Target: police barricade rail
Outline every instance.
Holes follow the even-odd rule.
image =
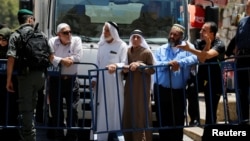
[[[123,93],[121,93],[119,85],[119,77],[121,72],[122,68],[117,68],[116,72],[112,74],[109,74],[107,68],[104,68],[100,69],[95,69],[89,70],[89,74],[90,76],[95,75],[97,76],[95,89],[92,89],[94,96],[92,104],[92,110],[93,114],[92,121],[93,133],[93,137],[90,137],[94,140],[98,140],[97,138],[97,134],[102,133],[115,133],[119,136],[118,134],[121,134],[120,129],[116,130],[115,129],[111,129],[115,127],[109,125],[116,121],[118,121],[120,126],[122,125],[122,112],[123,100],[121,101]],[[103,122],[106,126],[102,129],[98,131],[97,130],[97,124],[100,124],[100,122]],[[118,112],[116,111],[110,111],[108,106],[106,105],[111,104],[110,103],[115,104],[110,106],[114,107],[111,109],[117,109],[115,108],[117,105]],[[99,111],[103,111],[102,114],[97,113],[99,108]],[[114,116],[113,112],[115,112],[118,114],[113,117]],[[102,119],[99,120],[98,121],[98,117],[102,117]],[[109,119],[113,119],[114,117],[114,120],[107,120]],[[99,102],[102,101],[104,102]]]
[[[8,125],[8,119],[9,114],[7,114],[9,110],[9,96],[6,90],[5,89],[6,83],[2,83],[2,82],[6,82],[6,67],[7,67],[6,63],[7,59],[0,59],[0,79],[1,83],[0,87],[1,87],[0,95],[1,99],[0,98],[1,102],[1,113],[0,112],[1,116],[0,123],[0,128],[6,128]],[[2,107],[5,107],[6,109],[6,110],[3,108]],[[6,101],[6,103],[3,102]]]
[[[91,128],[91,121],[92,117],[91,106],[92,97],[91,90],[92,89],[91,84],[91,79],[97,76],[89,76],[88,71],[88,69],[94,69],[98,68],[95,64],[91,63],[83,62],[78,63],[73,63],[78,65],[78,70],[77,74],[61,74],[61,70],[60,66],[56,67],[52,66],[48,67],[47,72],[46,87],[47,107],[45,111],[46,111],[47,115],[44,124],[40,125],[36,128],[57,129],[84,129],[90,130]],[[71,80],[71,84],[72,90],[70,94],[69,94],[71,97],[71,101],[67,102],[65,98],[63,100],[63,105],[59,105],[60,101],[62,95],[59,95],[64,92],[64,88],[62,85],[62,80],[68,78],[74,78],[69,80]],[[50,101],[50,94],[49,92],[50,88],[49,88],[52,78],[57,78],[56,81],[57,79],[59,85],[58,86],[57,101]],[[56,118],[57,116],[57,121],[56,125],[50,126],[48,128],[49,121],[51,116],[50,106],[51,102],[53,102],[57,103],[57,113]],[[78,118],[78,124],[76,127],[73,122],[72,124],[72,119],[74,116],[73,109],[76,109]],[[65,121],[68,117],[70,122],[71,123],[66,123],[62,125],[61,125],[59,121],[61,116],[65,116]],[[74,94],[76,91],[80,94],[79,97],[73,98],[76,95]],[[72,105],[71,108],[66,108],[66,105]],[[62,106],[64,110],[63,109],[63,113],[60,111],[61,107],[59,106]],[[66,114],[68,109],[69,111],[69,115]]]
[[[8,59],[0,59],[0,70],[1,74],[5,74],[6,72],[7,66],[7,62],[6,64],[7,60]]]
[[[7,59],[0,59],[0,130],[4,129],[5,128],[17,128],[21,127],[19,126],[17,117],[18,115],[18,109],[16,101],[18,97],[19,96],[15,93],[11,93],[7,92],[6,87],[6,78],[7,63]],[[17,72],[15,71],[14,70],[12,79],[13,85],[16,85],[16,81],[17,82],[15,75],[16,77]],[[13,87],[16,88],[15,86]]]
[[[108,109],[107,104],[108,100],[106,92],[108,88],[105,82],[108,73],[106,68],[102,69],[98,69],[97,65],[90,63],[78,63],[82,66],[79,70],[77,75],[63,75],[66,76],[78,77],[80,80],[80,88],[81,94],[80,99],[81,99],[79,108],[82,113],[78,113],[79,117],[81,117],[82,121],[78,126],[72,126],[72,123],[68,124],[68,127],[60,126],[58,118],[56,126],[48,126],[48,121],[47,117],[50,115],[45,115],[46,119],[45,119],[43,124],[37,125],[36,124],[36,128],[53,129],[72,129],[81,130],[83,129],[92,130],[94,134],[94,139],[98,141],[97,135],[105,133],[116,133],[118,137],[127,132],[144,131],[144,130],[151,131],[157,131],[161,129],[182,128],[194,127],[188,123],[189,117],[187,110],[184,111],[185,119],[184,125],[176,125],[173,118],[173,126],[164,126],[160,118],[153,117],[152,119],[158,119],[158,121],[153,120],[153,124],[149,123],[150,118],[147,113],[149,113],[149,109],[146,104],[148,100],[144,97],[143,101],[144,109],[141,114],[145,114],[145,127],[137,128],[134,123],[135,117],[133,112],[136,105],[131,104],[132,126],[133,127],[124,129],[123,126],[123,111],[119,108],[118,113],[118,118],[121,129],[114,129],[114,130],[109,127],[109,123],[108,118],[110,118],[109,114],[107,113]],[[224,111],[225,116],[223,121],[219,123],[215,121],[215,124],[237,124],[241,123],[241,111],[239,97],[237,89],[237,75],[234,75],[234,84],[236,104],[236,109],[230,109],[235,111],[238,116],[236,120],[231,120],[229,114],[229,109],[228,105],[227,100],[227,88],[225,76],[221,81],[223,88],[222,87],[223,92],[222,92]],[[49,89],[50,77],[55,76],[61,79],[60,67],[49,67],[46,82],[46,88],[45,86],[46,93],[44,114],[50,114],[49,109]],[[97,88],[102,88],[104,101],[104,109],[103,114],[104,118],[102,122],[104,122],[106,127],[100,130],[97,130],[97,116],[98,118],[97,111],[98,99],[97,99],[100,89]],[[111,86],[116,88],[117,99],[110,99],[118,102],[118,107],[122,107],[123,101],[120,101],[120,93],[118,85],[118,78],[114,76],[116,76],[121,72],[123,68],[118,68],[114,74],[112,74],[114,79],[115,85]],[[236,67],[234,62],[225,61],[220,63],[221,68],[221,73],[225,75],[225,72],[232,71],[234,72],[239,71]],[[152,107],[152,116],[159,116],[163,113],[157,112],[162,109],[155,108],[155,97],[156,93],[151,93]],[[171,66],[161,65],[156,65],[154,66],[140,66],[139,68],[143,76],[145,75],[144,71],[148,68],[153,68],[156,70],[162,67],[164,67],[167,69],[171,69]],[[8,107],[7,105],[5,116],[6,117],[5,122],[1,122],[0,128],[20,128],[20,125],[14,126],[8,125]],[[6,60],[0,60],[0,75],[6,75]],[[144,77],[141,81],[143,87],[142,88],[143,95],[147,95],[145,91],[147,87],[151,87],[145,83]],[[98,82],[95,90],[90,86],[92,78],[95,78]],[[209,79],[213,76],[213,72],[209,71],[207,75]],[[130,89],[137,89],[140,87],[133,87],[133,82],[130,82]],[[197,66],[205,65],[209,66],[214,63],[205,63],[201,64],[197,64]],[[199,121],[200,124],[195,126],[203,127],[207,125]],[[86,118],[86,111],[89,110],[90,117]],[[63,92],[63,88],[59,85],[58,90]],[[201,115],[202,107],[201,109],[199,104],[199,115]],[[61,114],[59,109],[57,117],[59,118]],[[186,100],[186,91],[184,91],[184,97]],[[126,77],[128,77],[133,78],[133,74]],[[88,68],[87,65],[93,66],[92,68]],[[187,106],[187,102],[185,100],[184,105]],[[132,101],[133,99],[132,94],[130,94]],[[91,120],[90,122],[86,122],[87,119]],[[197,84],[199,78],[196,77]],[[73,80],[70,84],[74,85]],[[72,111],[71,114],[69,118],[72,118]],[[58,110],[61,106],[58,104]],[[158,75],[156,71],[154,75]],[[58,79],[59,83],[60,85],[60,79]],[[74,100],[70,102],[73,104]],[[243,68],[249,70],[249,68]],[[172,81],[170,76],[170,82]],[[156,82],[159,80],[153,80]],[[88,106],[85,106],[87,102]],[[210,119],[213,121],[216,119]],[[201,121],[200,117],[198,120]],[[71,94],[72,97],[73,90]],[[57,101],[56,103],[61,103]],[[173,112],[170,116],[174,114]],[[97,96],[95,99],[94,96]]]
[[[104,99],[104,109],[103,115],[98,115],[96,108],[101,104],[97,102],[93,102],[93,109],[94,115],[92,119],[93,121],[93,128],[95,136],[94,140],[98,140],[98,134],[102,134],[109,133],[109,134],[116,133],[118,137],[127,132],[148,131],[156,132],[162,129],[168,129],[185,128],[197,126],[200,127],[204,127],[208,125],[215,125],[219,124],[232,125],[236,125],[241,123],[241,118],[239,115],[237,119],[230,119],[229,113],[229,109],[240,115],[240,103],[239,98],[237,95],[237,90],[233,95],[235,100],[236,108],[232,109],[228,106],[228,100],[227,83],[226,74],[230,71],[236,72],[236,67],[234,62],[230,61],[224,61],[219,63],[220,71],[222,78],[217,84],[221,83],[221,88],[222,90],[220,96],[222,99],[224,111],[224,118],[220,122],[215,120],[213,114],[213,109],[214,108],[210,107],[211,119],[208,119],[212,122],[208,124],[201,121],[201,114],[205,114],[204,113],[206,109],[200,105],[199,101],[204,98],[204,90],[198,90],[199,86],[195,89],[200,93],[197,99],[199,106],[198,104],[199,114],[198,125],[192,125],[188,123],[190,119],[188,113],[187,108],[184,109],[185,120],[183,125],[177,123],[173,117],[171,125],[164,125],[162,119],[160,118],[162,113],[158,112],[165,109],[160,109],[159,105],[157,106],[155,102],[157,93],[151,93],[152,107],[152,113],[148,115],[150,109],[147,107],[146,88],[149,87],[145,82],[145,78],[144,78],[141,80],[142,88],[138,87],[132,87],[135,85],[134,82],[130,82],[129,88],[130,92],[134,89],[142,89],[144,97],[143,102],[144,107],[144,111],[141,111],[141,114],[145,114],[144,122],[144,126],[138,128],[135,124],[136,117],[134,111],[138,105],[134,105],[131,101],[131,106],[130,110],[132,126],[129,128],[124,128],[123,121],[123,111],[119,109],[118,116],[118,120],[121,127],[117,129],[113,129],[109,125],[112,123],[106,118],[110,118],[110,113],[108,113],[107,104],[109,100],[110,102],[110,97],[107,97],[107,89],[108,89],[106,80],[107,75],[111,75],[116,76],[120,73],[123,68],[118,68],[114,74],[109,74],[107,68],[103,69],[89,70],[89,75],[98,73],[99,77],[97,81],[100,81],[99,85],[96,90],[96,95],[98,95],[99,87],[103,93],[101,93],[105,96],[101,97]],[[209,68],[214,65],[218,65],[218,61],[213,63],[208,63],[196,64],[196,67],[201,66],[206,66],[207,72],[207,82],[210,83],[207,88],[209,93],[208,94],[210,105],[211,105],[213,96],[211,88],[214,79],[210,80],[214,77],[214,70]],[[140,73],[145,77],[145,74],[144,70],[152,67],[156,70],[160,68],[164,67],[169,70],[171,76],[171,66],[163,65],[156,65],[154,66],[140,66],[139,68],[142,72]],[[105,127],[101,129],[97,127],[98,123],[98,116],[102,116]],[[116,87],[116,94],[118,98],[119,96],[119,88],[117,83],[112,85],[112,87]],[[185,89],[186,85],[185,81],[183,87],[184,98],[185,100],[187,95]],[[119,101],[119,99],[111,99],[118,102],[119,107],[123,107],[122,106],[123,101]],[[196,80],[195,80],[198,85],[204,85],[205,84],[198,84],[200,79],[196,74]],[[133,102],[134,98],[133,95],[135,93],[130,93],[130,99]],[[173,90],[172,86],[172,78],[170,77],[170,89]],[[229,76],[234,79],[234,84],[237,85],[235,76]],[[172,106],[176,106],[181,103],[175,103],[171,102]],[[153,116],[153,124],[150,123],[150,116]],[[186,100],[183,101],[186,108],[188,106]],[[172,114],[167,116],[174,116],[176,111],[172,111]],[[130,79],[126,80],[132,80],[133,75],[129,75]],[[118,77],[114,77],[114,81],[118,81]],[[159,74],[155,71],[155,77]],[[173,99],[172,91],[171,90],[170,94]],[[96,101],[99,97],[95,98],[92,100]],[[159,95],[157,99],[161,99]],[[159,80],[153,80],[156,82]]]
[[[68,123],[67,126],[61,126],[59,123],[59,119],[60,115],[65,115],[67,110],[65,107],[66,103],[64,99],[63,105],[60,105],[59,102],[60,97],[59,93],[65,89],[61,85],[61,79],[57,79],[59,84],[57,90],[58,88],[58,100],[53,102],[57,104],[56,109],[57,107],[57,117],[58,117],[56,125],[50,126],[49,125],[51,114],[50,108],[51,100],[50,102],[49,86],[51,77],[55,77],[62,78],[60,65],[57,67],[51,66],[47,68],[47,73],[46,77],[44,94],[45,98],[41,100],[43,100],[43,111],[35,111],[43,113],[43,122],[34,125],[36,129],[68,129],[87,130],[91,130],[91,121],[92,117],[91,106],[92,97],[89,89],[91,89],[90,82],[91,79],[97,76],[92,76],[90,77],[88,73],[88,69],[96,69],[97,67],[95,64],[82,62],[73,64],[78,64],[78,74],[74,75],[70,74],[66,74],[63,76],[72,77],[77,77],[78,80],[80,96],[77,105],[79,106],[75,107],[75,101],[70,101],[70,105],[74,108],[70,108],[70,114],[67,118],[72,118],[72,109],[77,107],[78,115],[78,125],[74,127],[72,123]],[[1,95],[6,95],[6,98],[1,100],[8,102],[0,108],[5,108],[4,113],[1,113],[1,117],[6,117],[0,120],[0,128],[20,128],[23,126],[18,123],[14,125],[13,124],[9,124],[8,119],[10,119],[9,114],[11,111],[8,110],[10,105],[8,98],[9,95],[7,91],[3,92],[2,90],[2,86],[4,90],[5,90],[6,84],[6,77],[2,77],[5,79],[0,81],[5,84],[1,84]],[[6,65],[7,59],[0,59],[0,76],[6,76]],[[61,113],[59,109],[61,107],[59,106],[63,106],[63,113]],[[68,94],[72,97],[73,90]],[[72,87],[76,83],[72,81],[71,83]],[[17,75],[17,73],[13,71],[13,75]],[[13,118],[17,119],[18,114]],[[34,117],[35,120],[35,114]]]

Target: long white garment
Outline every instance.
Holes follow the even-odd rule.
[[[109,74],[108,71],[104,71],[104,84],[103,81],[103,77],[102,72],[99,72],[98,89],[98,93],[97,114],[97,131],[118,130],[122,129],[121,128],[122,121],[121,120],[123,111],[124,99],[124,90],[122,70],[120,69],[117,74],[117,76],[114,72],[113,74]],[[120,67],[121,67],[126,63],[127,59],[127,47],[126,43],[120,40],[119,41],[115,40],[111,43],[102,43],[99,47],[98,53],[97,56],[97,64],[100,69],[104,69],[107,65],[111,64],[115,64]],[[97,139],[99,141],[106,141],[108,138],[108,134],[104,133],[106,134],[98,134]],[[97,97],[96,96],[97,94],[94,94],[94,105],[96,105],[95,101]],[[116,76],[118,79],[118,84],[117,81]],[[106,109],[105,111],[105,107],[106,105]],[[93,138],[93,134],[92,137],[90,138]]]

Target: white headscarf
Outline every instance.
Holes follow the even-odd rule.
[[[139,36],[141,38],[141,42],[140,46],[147,49],[151,50],[149,46],[144,38],[142,34],[142,31],[138,29],[137,29],[133,31],[132,32],[130,36],[129,43],[129,47],[132,47],[132,37],[135,35]]]
[[[118,31],[119,30],[118,26],[115,22],[107,21],[109,22],[105,22],[103,28],[103,30],[101,35],[100,40],[98,44],[101,45],[106,42],[104,35],[105,26],[107,25],[109,29],[111,35],[115,42],[116,41],[120,41],[124,42],[120,39]]]
[[[151,53],[153,57],[153,65],[157,64],[156,63],[156,60],[153,53],[150,48],[150,47],[143,36],[143,34],[141,30],[137,29],[136,29],[133,31],[132,32],[130,36],[129,45],[129,47],[132,47],[132,37],[135,35],[139,36],[141,38],[141,42],[140,46],[149,50]]]
[[[135,35],[139,36],[141,38],[141,42],[140,46],[147,49],[151,52],[153,59],[153,65],[156,65],[156,60],[154,55],[150,48],[150,47],[143,36],[143,34],[141,30],[137,29],[133,31],[132,32],[130,36],[129,45],[129,47],[132,47],[132,37]],[[150,89],[153,90],[154,79],[154,75],[151,75],[151,80]]]

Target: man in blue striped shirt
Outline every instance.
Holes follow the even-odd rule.
[[[185,99],[185,88],[187,80],[189,76],[192,65],[198,62],[197,56],[191,53],[178,48],[177,45],[189,44],[189,46],[195,48],[192,44],[188,42],[182,41],[185,30],[183,26],[178,24],[174,24],[171,29],[169,35],[168,39],[168,43],[161,46],[155,53],[155,57],[157,62],[157,66],[154,81],[155,81],[154,88],[154,92],[157,110],[157,120],[160,127],[170,126],[170,129],[163,129],[159,130],[159,136],[160,140],[169,141],[167,140],[174,141],[183,141],[183,128],[171,128],[171,126],[179,126],[183,127],[184,123]]]

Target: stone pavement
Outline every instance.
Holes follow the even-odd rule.
[[[57,140],[53,140],[47,139],[46,134],[46,130],[42,129],[38,129],[37,132],[37,141],[59,141]],[[183,140],[184,141],[195,141],[193,139],[186,135],[184,135]],[[153,141],[158,141],[158,133],[154,133],[153,136]],[[88,139],[84,138],[82,138],[77,141],[88,141]],[[0,139],[1,141],[3,140],[1,139]]]
[[[199,127],[187,127],[185,128],[184,129],[184,134],[183,141],[201,141],[201,137],[203,133],[203,128]],[[228,109],[232,110],[228,112],[230,112],[230,119],[235,119],[236,117],[236,113],[231,109],[235,109],[235,94],[228,94],[228,105],[230,108]],[[204,124],[205,120],[205,105],[203,93],[199,95],[200,117],[201,121],[200,119],[201,124]],[[44,129],[37,129],[37,141],[59,141],[57,140],[51,140],[47,139],[46,134],[46,130]],[[221,100],[218,108],[217,115],[219,120],[222,121],[224,120],[224,112],[222,98]],[[88,141],[88,134],[84,135],[82,135],[82,137],[78,140],[81,141]],[[158,133],[154,133],[153,136],[153,141],[158,141]],[[5,141],[2,139],[0,139],[1,141]]]
[[[237,119],[236,106],[236,98],[235,93],[227,93],[227,101],[228,111],[226,112],[229,112],[228,118],[233,121]],[[201,138],[203,134],[203,128],[199,127],[187,127],[189,128],[184,128],[184,131],[185,135],[192,139],[192,140],[197,141],[201,141]],[[219,123],[225,123],[225,115],[224,106],[225,106],[223,102],[223,98],[222,95],[218,105],[217,114],[217,119]],[[205,123],[205,105],[204,96],[201,92],[199,95],[199,100],[200,118],[200,123],[204,125]]]

